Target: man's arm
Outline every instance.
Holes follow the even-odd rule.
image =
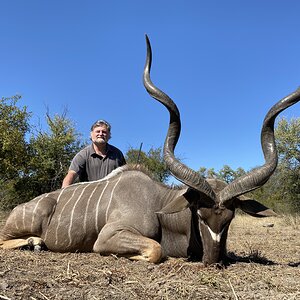
[[[64,188],[72,184],[76,178],[78,176],[76,172],[72,170],[69,170],[63,181],[62,186],[62,188]]]

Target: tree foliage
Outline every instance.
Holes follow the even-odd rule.
[[[207,178],[216,178],[224,181],[228,183],[229,183],[233,181],[237,178],[247,173],[246,172],[243,168],[240,167],[235,170],[233,170],[230,166],[226,165],[224,165],[223,168],[216,172],[214,168],[206,169],[205,167],[201,167],[198,172],[199,172],[202,177]]]
[[[278,152],[281,164],[284,164],[287,168],[291,170],[295,170],[299,169],[300,161],[300,119],[293,118],[289,121],[283,117],[278,123],[277,127],[275,132]]]
[[[0,105],[0,208],[5,209],[10,209],[20,203],[25,202],[38,195],[59,188],[71,160],[75,154],[81,147],[79,135],[75,130],[71,121],[66,118],[66,114],[56,115],[52,118],[47,112],[46,119],[49,128],[47,132],[35,129],[30,123],[30,119],[31,113],[28,112],[26,106],[22,107],[17,102],[21,99],[20,95],[9,98],[2,98]]]
[[[66,114],[56,115],[52,118],[47,112],[46,118],[49,129],[48,133],[40,130],[34,135],[31,136],[29,146],[30,159],[29,164],[29,178],[36,195],[60,188],[64,177],[66,174],[71,160],[82,147],[79,138],[79,134],[77,134],[71,121],[66,118]]]
[[[60,188],[64,176],[74,155],[84,146],[71,120],[66,117],[66,113],[52,116],[47,112],[46,119],[48,127],[47,131],[34,128],[30,123],[31,114],[25,106],[20,106],[18,102],[22,99],[19,95],[8,98],[1,98],[0,103],[0,208],[9,209],[20,203],[25,202],[38,195]],[[283,118],[279,121],[275,130],[275,134],[279,157],[278,167],[267,183],[262,187],[250,193],[252,197],[272,208],[279,212],[300,212],[300,118],[294,118],[289,121]],[[170,172],[163,161],[162,148],[151,148],[147,153],[130,147],[125,156],[128,163],[140,163],[148,169],[158,181],[165,182],[170,178]],[[234,170],[229,165],[224,165],[222,169],[217,172],[214,168],[208,169],[202,166],[198,171],[204,178],[219,178],[229,183],[247,172],[241,168]]]
[[[287,213],[300,213],[300,118],[294,118],[289,121],[283,117],[279,121],[275,129],[275,136],[279,159],[278,165],[276,170],[267,183],[258,189],[249,193],[249,196],[257,200],[274,209],[278,212]],[[229,183],[247,172],[241,168],[234,170],[229,165],[224,165],[222,169],[218,171],[212,168],[208,169],[201,167],[198,172],[205,178],[217,178],[225,181]]]
[[[296,119],[294,118],[289,121],[284,118],[281,118],[275,130],[275,135],[279,158],[278,167],[267,183],[261,188],[253,192],[252,195],[261,201],[271,206],[280,212],[292,213],[295,212],[300,212],[300,118]]]
[[[31,115],[27,110],[27,107],[19,108],[17,104],[21,97],[17,95],[10,98],[2,98],[0,101],[0,177],[2,182],[18,176],[20,173],[25,172],[24,163],[28,159],[27,154],[28,145],[25,139],[26,134],[30,131],[29,119]]]
[[[161,182],[166,182],[170,175],[170,171],[167,168],[163,160],[162,150],[161,147],[157,148],[150,148],[150,149],[147,153],[131,147],[126,153],[125,156],[127,163],[131,163],[136,164],[138,163],[146,167],[152,174],[155,179]]]

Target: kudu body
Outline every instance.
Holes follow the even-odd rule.
[[[152,52],[147,36],[147,57],[144,72],[144,85],[149,94],[164,105],[169,111],[170,121],[164,147],[164,159],[169,169],[176,178],[185,184],[181,187],[172,188],[157,182],[138,167],[126,165],[114,171],[104,179],[92,182],[74,184],[66,188],[45,194],[15,208],[8,218],[0,234],[0,248],[14,248],[30,244],[34,246],[44,243],[49,250],[59,252],[94,251],[104,255],[113,254],[151,262],[158,262],[163,256],[184,257],[195,257],[207,264],[220,263],[226,259],[226,242],[229,225],[234,216],[237,207],[254,217],[271,216],[274,212],[256,201],[246,198],[244,194],[264,184],[275,170],[277,163],[277,156],[274,138],[274,122],[277,115],[282,111],[300,100],[300,89],[275,104],[266,115],[262,128],[261,141],[265,159],[265,164],[228,185],[221,181],[213,179],[205,179],[175,158],[174,151],[180,132],[180,118],[178,109],[173,101],[150,81],[151,56]]]

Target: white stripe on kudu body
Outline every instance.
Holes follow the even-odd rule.
[[[87,232],[87,225],[88,217],[87,219],[89,207],[91,199],[97,189],[101,183],[102,182],[98,182],[94,189],[91,193],[88,199],[86,207],[84,216],[84,220],[83,225],[85,235]]]
[[[83,189],[81,193],[75,203],[72,210],[70,217],[70,222],[68,231],[69,243],[67,247],[71,246],[72,242],[71,232],[73,224],[73,220],[74,214],[75,209],[78,203],[82,197],[87,187],[88,187],[92,184],[90,183],[86,185]]]
[[[56,208],[56,205],[53,205],[52,210],[50,216],[51,216],[48,222],[48,226],[47,226],[45,231],[44,240],[48,239],[47,238],[48,231],[49,225],[50,220],[54,213]]]
[[[109,202],[107,206],[106,213],[106,223],[108,220],[108,213],[111,203],[113,196],[114,191],[116,187],[121,179],[123,174],[121,174],[118,180],[112,190]]]
[[[65,190],[66,189],[62,189],[57,199],[57,204],[59,201],[61,196]]]
[[[20,229],[18,225],[18,219],[16,214],[15,213],[14,222],[15,227],[17,230],[21,230]],[[14,210],[16,209],[15,207]]]
[[[37,202],[33,211],[32,215],[31,228],[31,232],[33,232],[33,230],[35,219],[36,212],[41,200],[43,199],[44,197],[41,197]],[[49,193],[45,195],[45,199],[47,197],[48,197]]]
[[[62,189],[56,201],[57,201],[57,203],[59,202],[60,198],[63,193],[65,189]],[[44,238],[45,241],[47,239],[48,231],[49,226],[48,228],[47,226]],[[56,227],[56,233],[55,237],[56,239],[55,243],[57,246],[58,227],[57,229]],[[56,206],[53,207],[52,216],[56,208]],[[73,194],[74,196],[74,193]]]
[[[95,218],[95,226],[97,234],[99,231],[100,233],[99,224],[99,214],[100,216],[99,211],[100,203],[103,195],[109,183],[109,181],[107,181],[105,187],[104,187],[100,196],[97,203],[96,208],[95,215],[96,213]]]
[[[24,230],[25,227],[25,211],[26,205],[27,203],[23,205],[22,216],[22,224]]]
[[[57,220],[57,224],[55,236],[55,245],[59,244],[58,243],[58,229],[60,225],[60,221],[63,213],[65,209],[65,208],[70,201],[72,201],[73,198],[78,188],[80,188],[80,186],[77,186],[76,189],[75,188],[71,197],[70,197],[68,201],[66,201],[66,202],[61,210],[61,213],[58,215]]]

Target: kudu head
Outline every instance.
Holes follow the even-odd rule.
[[[167,166],[174,177],[189,187],[186,192],[162,209],[159,213],[173,213],[178,212],[189,207],[196,213],[198,220],[198,226],[203,248],[203,261],[205,265],[218,263],[222,263],[226,255],[226,244],[227,234],[230,223],[234,217],[236,208],[239,208],[245,212],[255,217],[262,217],[276,215],[273,211],[258,202],[242,195],[248,192],[258,188],[266,183],[276,168],[278,159],[275,142],[274,133],[274,121],[278,114],[290,106],[296,103],[300,100],[300,89],[289,95],[278,102],[272,107],[266,115],[263,124],[261,132],[261,144],[265,160],[265,164],[257,168],[228,184],[220,180],[203,178],[199,173],[191,169],[175,158],[174,152],[180,133],[181,126],[179,110],[171,98],[153,84],[150,78],[150,73],[152,57],[151,45],[146,35],[147,50],[147,54],[143,77],[144,86],[149,94],[155,99],[161,103],[168,109],[170,116],[169,126],[164,145],[164,160]]]

